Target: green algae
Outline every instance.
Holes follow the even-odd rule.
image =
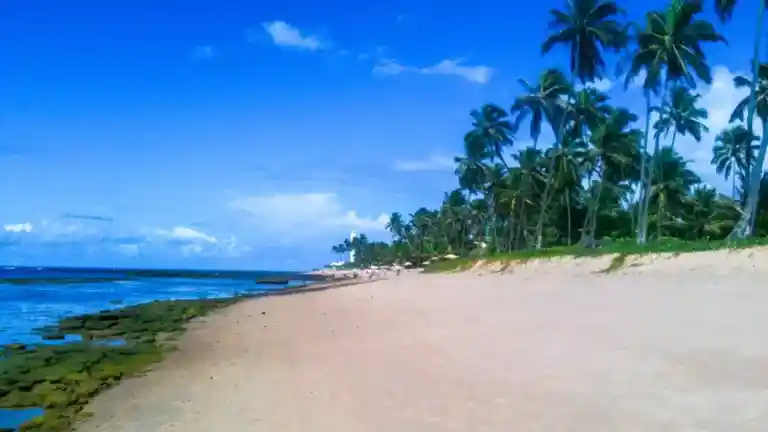
[[[81,335],[82,342],[54,345],[27,346],[19,344],[5,345],[0,363],[0,408],[20,408],[41,407],[45,409],[44,414],[23,424],[20,431],[39,432],[69,431],[89,414],[83,410],[93,397],[124,379],[140,375],[162,359],[173,347],[172,340],[183,331],[186,324],[191,320],[251,296],[241,296],[236,298],[216,299],[160,301],[97,313],[64,318],[56,325],[38,329],[45,339],[59,339],[71,334]],[[108,345],[100,342],[114,340],[125,342],[120,345]]]

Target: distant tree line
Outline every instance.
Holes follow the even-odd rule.
[[[545,69],[534,83],[519,79],[521,92],[506,109],[490,103],[471,111],[471,127],[464,137],[464,155],[455,158],[458,188],[447,193],[438,209],[419,208],[407,217],[393,212],[386,228],[392,233],[392,243],[371,242],[364,235],[333,247],[336,254],[355,250],[361,264],[411,261],[415,263],[450,253],[462,256],[571,245],[591,247],[602,239],[633,239],[640,244],[669,237],[684,240],[740,239],[768,234],[768,198],[763,165],[768,145],[768,63],[760,63],[761,34],[758,27],[754,47],[752,75],[734,77],[735,87],[748,89],[750,93],[732,108],[731,123],[716,135],[711,164],[731,185],[724,194],[705,184],[675,146],[682,136],[701,142],[707,131],[708,111],[699,106],[701,95],[695,91],[698,83],[712,84],[711,72],[703,46],[726,41],[713,24],[703,18],[704,2],[693,0],[672,0],[666,10],[646,12],[644,23],[625,22],[625,13],[616,1],[569,0],[563,10],[552,10],[549,27],[553,32],[540,47],[545,55],[557,46],[566,46],[570,53],[569,73],[556,69]],[[614,105],[608,95],[596,89],[592,84],[606,75],[606,52],[621,58],[619,69],[626,88],[635,81],[640,83],[646,107],[643,122],[629,109]],[[723,24],[729,21],[736,1],[715,0],[712,6]],[[555,140],[546,149],[538,146],[543,128],[549,129]],[[752,133],[755,115],[762,121],[762,135]],[[757,16],[762,27],[764,4],[759,1]],[[534,144],[520,148],[515,145],[520,137]]]

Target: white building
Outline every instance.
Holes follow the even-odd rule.
[[[349,254],[349,263],[354,263],[355,261],[355,253],[354,249],[350,249]],[[356,231],[352,231],[350,234],[350,242],[354,244],[354,241],[357,236],[357,235]]]

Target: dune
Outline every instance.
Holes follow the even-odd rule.
[[[78,429],[82,431],[317,431],[321,432],[410,431],[586,431],[763,431],[768,423],[768,308],[768,249],[627,257],[616,267],[613,257],[557,258],[511,263],[482,263],[465,272],[446,274],[405,274],[375,282],[291,296],[271,297],[240,303],[193,324],[181,341],[180,349],[144,377],[129,380],[96,398],[90,409],[96,414]]]

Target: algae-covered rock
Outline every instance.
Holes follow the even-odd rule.
[[[83,415],[83,409],[95,395],[123,379],[141,374],[158,361],[173,347],[165,341],[174,341],[189,320],[205,315],[213,310],[233,304],[240,299],[222,299],[162,301],[127,307],[117,310],[65,318],[56,325],[41,328],[37,331],[45,339],[58,339],[70,334],[82,335],[82,342],[59,345],[43,345],[30,348],[22,345],[3,346],[4,357],[0,358],[0,408],[45,407],[45,414],[24,424],[21,431],[69,431]],[[119,340],[125,344],[110,345],[98,341]]]

